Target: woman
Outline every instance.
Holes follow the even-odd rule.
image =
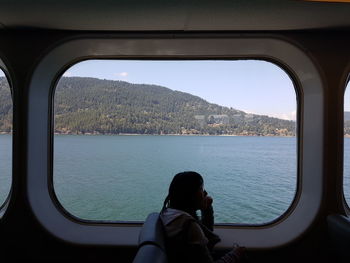
[[[177,173],[170,184],[168,196],[165,199],[163,208],[160,216],[164,226],[167,239],[167,250],[170,262],[180,262],[227,263],[240,262],[243,254],[243,248],[235,246],[233,250],[229,252],[219,259],[215,260],[212,253],[214,245],[221,240],[213,231],[214,220],[212,204],[213,200],[204,189],[204,184],[202,176],[195,172],[190,172]],[[201,210],[201,219],[197,215],[197,210]]]

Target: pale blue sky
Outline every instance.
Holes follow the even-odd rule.
[[[187,92],[201,97],[210,102],[250,112],[288,119],[295,119],[296,107],[296,103],[295,94],[292,82],[286,73],[279,67],[269,62],[253,60],[224,61],[144,61],[89,60],[76,64],[65,72],[65,76],[85,76],[94,77],[102,79],[121,80],[136,83],[158,84],[176,90]],[[350,83],[348,83],[345,94],[344,101],[344,111],[350,111]],[[0,76],[5,76],[2,70],[0,68]]]
[[[344,111],[350,111],[350,82],[348,82],[345,93],[344,98]]]
[[[157,84],[175,90],[186,92],[200,97],[210,102],[225,106],[231,107],[248,112],[278,117],[286,119],[295,119],[296,107],[296,96],[292,82],[288,75],[279,67],[269,62],[253,60],[225,61],[172,61],[108,60],[90,60],[78,63],[67,70],[64,75],[67,76],[88,76],[102,79],[121,80],[134,83]]]
[[[103,79],[122,80],[134,83],[148,83],[162,85],[172,89],[184,91],[201,97],[211,102],[251,112],[290,119],[295,119],[296,106],[294,89],[291,81],[284,71],[275,65],[269,62],[249,60],[231,61],[184,61],[180,62],[154,61],[124,61],[102,60],[92,60],[78,63],[66,71],[65,75],[70,76],[89,76]],[[344,111],[350,111],[350,83],[348,83],[345,94]],[[0,70],[0,76],[4,76],[3,70]]]
[[[230,107],[248,112],[267,115],[287,119],[295,119],[296,111],[296,96],[292,82],[288,75],[279,67],[269,62],[254,60],[220,61],[216,60],[188,61],[161,61],[119,60],[88,60],[76,64],[67,70],[64,75],[71,76],[93,77],[102,79],[119,80],[135,83],[157,84],[175,90],[186,92],[200,97],[212,103]],[[0,76],[4,76],[3,72],[0,69]]]

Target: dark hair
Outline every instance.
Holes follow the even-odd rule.
[[[170,185],[168,195],[165,200],[162,211],[168,207],[181,210],[187,212],[196,218],[197,218],[195,209],[196,195],[197,192],[203,184],[203,178],[199,173],[191,171],[185,171],[175,175]]]

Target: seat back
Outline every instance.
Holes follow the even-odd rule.
[[[159,213],[152,213],[148,215],[148,216],[142,227],[139,235],[138,246],[138,250],[133,262],[134,263],[139,263],[141,262],[146,263],[150,262],[159,263],[168,263],[167,258],[165,246],[165,242],[163,225],[159,216]]]

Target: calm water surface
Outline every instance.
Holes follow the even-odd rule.
[[[287,210],[294,197],[296,186],[296,138],[258,137],[178,136],[67,136],[55,136],[54,163],[54,186],[57,197],[68,212],[83,219],[98,220],[143,220],[149,212],[160,210],[170,182],[175,173],[186,170],[196,170],[204,176],[206,189],[214,199],[216,222],[247,223],[256,224],[271,221]],[[11,184],[11,149],[12,135],[0,135],[0,205],[7,198]],[[350,161],[344,165],[344,190],[346,198],[350,204]],[[350,160],[350,139],[345,137],[345,160]]]
[[[350,138],[344,138],[344,173],[343,182],[344,196],[349,207],[350,205]]]
[[[11,187],[12,171],[12,135],[2,135],[4,134],[0,135],[0,206],[3,204],[7,197],[9,193]]]
[[[83,219],[98,220],[144,220],[148,213],[160,210],[172,178],[178,171],[193,170],[202,174],[205,180],[205,187],[214,200],[214,207],[216,215],[216,222],[253,223],[263,223],[275,219],[286,211],[294,198],[296,187],[296,138],[198,136],[55,136],[54,177],[54,184],[57,197],[68,212]]]

